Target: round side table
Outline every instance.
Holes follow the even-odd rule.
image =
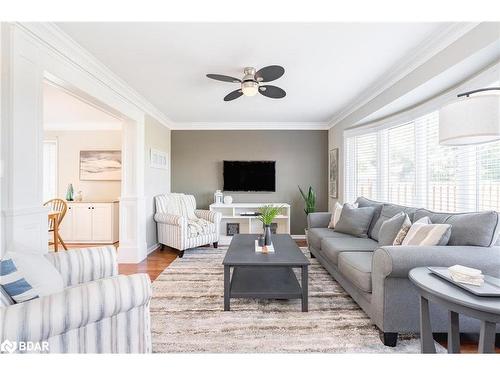
[[[496,324],[500,322],[500,297],[480,297],[468,292],[433,274],[425,267],[413,268],[409,273],[409,278],[416,287],[420,296],[420,340],[422,353],[436,353],[435,344],[433,339],[429,308],[429,301],[439,304],[448,309],[448,353],[460,353],[459,320],[459,313],[481,320],[479,347],[479,353],[495,353],[495,342]]]

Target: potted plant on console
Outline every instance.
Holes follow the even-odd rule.
[[[312,187],[311,186],[309,187],[307,195],[306,195],[299,185],[298,187],[301,195],[304,201],[305,205],[304,211],[307,218],[307,215],[316,211],[316,194]],[[305,228],[305,233],[307,239],[307,228]]]
[[[263,224],[264,228],[264,232],[265,244],[267,246],[271,245],[271,225],[274,220],[281,212],[282,207],[280,206],[265,205],[260,208],[260,212],[259,219]]]

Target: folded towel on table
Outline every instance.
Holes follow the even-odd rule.
[[[456,265],[448,268],[451,278],[456,282],[478,286],[483,285],[484,281],[484,276],[481,270],[476,269],[458,265]]]

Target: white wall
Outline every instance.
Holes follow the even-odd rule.
[[[79,177],[80,150],[121,150],[122,144],[121,131],[109,131],[44,131],[44,139],[49,140],[57,139],[58,148],[58,165],[57,169],[58,175],[58,197],[64,199],[66,194],[66,190],[69,183],[72,183],[75,191],[82,190],[84,200],[113,200],[120,197],[120,193],[121,181],[81,181]]]
[[[158,243],[156,225],[153,217],[155,212],[154,200],[154,196],[170,192],[171,188],[171,168],[169,164],[167,170],[154,168],[150,167],[150,149],[153,148],[162,151],[167,152],[169,157],[169,162],[171,159],[171,131],[153,118],[149,116],[145,116],[145,156],[144,181],[146,223],[146,238],[148,250],[153,250]]]

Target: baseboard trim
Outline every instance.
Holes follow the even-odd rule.
[[[147,253],[148,255],[162,246],[161,245],[160,243],[155,243],[155,244],[149,247],[148,246]]]

